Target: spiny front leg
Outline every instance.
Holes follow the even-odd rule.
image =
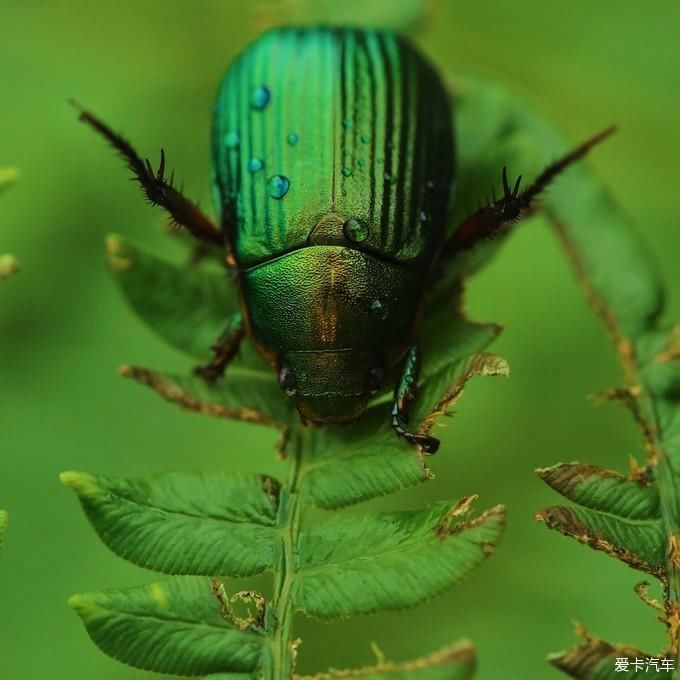
[[[153,205],[161,206],[168,212],[173,223],[184,228],[196,238],[205,243],[223,248],[227,245],[221,231],[200,209],[196,204],[185,197],[173,184],[173,174],[166,180],[165,173],[165,152],[161,148],[159,168],[155,173],[149,160],[141,158],[129,142],[94,115],[81,107],[76,102],[70,101],[79,112],[79,119],[104,137],[126,161],[127,166],[133,173],[148,201]]]
[[[506,167],[502,172],[504,195],[500,200],[494,200],[476,212],[463,222],[445,244],[444,248],[446,253],[452,254],[469,249],[481,241],[494,235],[502,226],[519,220],[526,212],[535,198],[561,173],[572,164],[583,157],[594,146],[615,132],[615,126],[611,126],[585,142],[557,161],[548,166],[528,188],[520,193],[519,188],[522,176],[519,176],[512,187],[508,181]]]
[[[229,363],[234,359],[238,352],[245,333],[243,319],[241,313],[238,312],[231,316],[225,329],[217,341],[213,346],[214,357],[209,363],[195,368],[194,372],[209,382],[213,382],[222,377]]]
[[[408,422],[408,403],[415,399],[420,365],[420,355],[418,347],[414,345],[409,349],[400,380],[395,389],[394,396],[394,401],[391,414],[392,418],[392,426],[398,436],[412,444],[420,446],[425,454],[431,455],[437,452],[440,443],[438,439],[424,434],[416,434],[404,429],[403,424]]]

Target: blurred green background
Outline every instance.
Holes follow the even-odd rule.
[[[189,362],[156,340],[123,306],[103,263],[103,236],[116,230],[173,257],[180,252],[161,232],[162,214],[146,207],[116,157],[77,120],[66,99],[74,96],[127,135],[154,160],[162,144],[188,193],[209,204],[209,126],[214,92],[225,66],[258,32],[268,13],[255,3],[224,0],[85,2],[4,2],[0,14],[0,164],[20,167],[22,180],[0,199],[0,250],[19,254],[24,271],[0,286],[0,506],[10,510],[10,527],[0,563],[0,676],[20,680],[48,677],[122,680],[153,676],[112,662],[95,648],[65,601],[74,592],[149,582],[153,576],[112,556],[93,534],[71,493],[59,485],[56,475],[66,468],[127,476],[172,469],[282,471],[273,451],[274,432],[184,413],[115,374],[124,361],[159,368],[184,368]],[[559,499],[533,475],[533,468],[576,459],[625,470],[629,454],[640,454],[639,438],[628,415],[616,406],[593,407],[585,395],[619,383],[618,369],[603,330],[585,304],[553,236],[538,219],[519,228],[492,266],[469,283],[467,308],[472,318],[502,322],[507,328],[493,350],[510,359],[512,378],[475,380],[461,400],[433,465],[436,481],[370,505],[401,508],[476,492],[485,507],[502,501],[509,507],[509,526],[499,550],[471,579],[436,600],[412,610],[327,624],[299,620],[300,672],[371,662],[371,640],[395,660],[420,655],[463,636],[477,644],[481,679],[559,677],[543,657],[574,642],[569,620],[578,618],[596,635],[656,651],[663,642],[663,628],[631,591],[640,576],[617,562],[553,534],[531,520],[533,512]],[[660,0],[644,8],[639,2],[574,0],[567,5],[519,0],[476,0],[472,2],[444,1],[417,38],[443,72],[476,71],[492,76],[536,102],[575,142],[616,121],[621,132],[587,159],[645,235],[664,273],[672,296],[669,317],[679,318],[677,182],[680,47],[677,40],[680,6],[676,0]]]

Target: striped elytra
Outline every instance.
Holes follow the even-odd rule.
[[[449,97],[433,67],[405,40],[390,32],[344,28],[289,29],[271,30],[249,46],[228,69],[220,88],[214,116],[213,147],[217,192],[223,224],[235,225],[231,232],[237,263],[246,268],[305,245],[346,244],[346,231],[341,226],[351,219],[366,225],[367,238],[354,241],[354,246],[384,259],[424,271],[443,236],[454,165],[453,140]]]

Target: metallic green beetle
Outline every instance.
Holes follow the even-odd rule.
[[[81,109],[81,118],[102,134],[123,154],[150,201],[167,209],[173,220],[202,240],[226,250],[226,265],[235,272],[243,312],[229,319],[211,363],[196,370],[208,380],[219,379],[246,334],[278,373],[281,387],[292,398],[304,421],[346,423],[359,417],[392,370],[400,369],[391,416],[396,433],[433,454],[440,444],[435,438],[405,430],[408,401],[415,396],[419,362],[417,338],[424,294],[435,273],[435,263],[474,245],[509,221],[516,220],[551,179],[609,132],[601,133],[549,168],[525,191],[509,185],[503,169],[504,196],[476,212],[447,239],[446,232],[455,167],[454,139],[450,98],[436,71],[409,42],[389,31],[318,27],[307,29],[284,28],[267,32],[247,48],[228,69],[218,94],[213,123],[214,192],[219,213],[219,228],[165,178],[164,152],[157,172],[123,139],[93,115]]]

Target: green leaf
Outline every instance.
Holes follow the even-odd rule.
[[[332,520],[310,528],[302,534],[298,548],[298,571],[293,594],[296,608],[311,616],[328,619],[412,606],[433,597],[461,580],[484,560],[493,550],[503,529],[505,514],[504,508],[498,506],[473,519],[468,516],[473,497],[468,497],[456,504],[439,502],[429,510],[411,512],[377,513]]]
[[[235,284],[224,274],[209,273],[197,268],[180,267],[169,263],[131,244],[118,235],[109,235],[106,242],[109,265],[112,273],[124,296],[138,317],[163,339],[178,350],[202,360],[212,358],[211,347],[225,328],[227,318],[239,310]]]
[[[636,521],[578,507],[555,506],[544,509],[536,515],[536,519],[544,522],[550,528],[623,561],[633,568],[661,577],[663,573],[666,554],[666,540],[661,520]]]
[[[613,471],[586,464],[575,463],[571,464],[559,464],[552,467],[536,471],[543,481],[567,498],[587,508],[624,517],[631,520],[656,520],[661,518],[658,490],[646,480],[627,478]]]
[[[428,300],[422,326],[420,344],[423,360],[421,372],[421,382],[426,382],[441,370],[484,350],[498,337],[502,329],[497,324],[482,324],[469,321],[455,308],[456,298],[449,296],[448,291],[442,296],[441,292],[439,298]]]
[[[230,368],[227,375],[214,383],[208,383],[203,378],[193,375],[184,376],[165,374],[142,368],[125,366],[121,370],[121,374],[151,388],[166,400],[188,410],[218,417],[262,424],[283,428],[293,419],[294,411],[290,400],[286,398],[279,386],[273,371],[267,373],[234,367]]]
[[[334,436],[327,432],[319,435],[320,443],[316,446],[312,461],[306,465],[303,489],[304,501],[325,509],[336,509],[361,502],[397,491],[431,479],[433,475],[425,463],[421,453],[397,438],[388,426],[388,421],[385,416],[383,430],[371,438],[361,439],[353,444],[350,437]]]
[[[334,670],[313,676],[298,676],[299,680],[339,680],[345,678],[360,678],[364,680],[467,680],[473,677],[476,667],[476,661],[474,649],[468,641],[462,641],[439,650],[428,656],[401,663],[390,662],[381,657],[375,665],[363,668]]]
[[[255,630],[240,630],[230,619],[223,616],[220,603],[213,593],[210,579],[184,576],[154,583],[144,587],[97,592],[73,596],[69,601],[70,606],[79,614],[91,638],[102,651],[118,660],[141,669],[183,676],[191,676],[216,673],[251,672],[258,666],[265,642],[264,636]]]
[[[0,510],[0,548],[2,547],[4,536],[8,526],[8,514],[5,510]]]
[[[272,567],[278,559],[280,540],[276,529],[279,483],[267,476],[194,473],[166,473],[147,479],[121,479],[69,472],[61,475],[61,481],[75,491],[87,516],[103,542],[116,554],[138,565],[164,573],[218,576],[245,576],[260,573]]]
[[[635,568],[658,576],[662,574],[665,560],[666,544],[657,489],[645,481],[629,479],[615,472],[589,465],[577,464],[561,464],[537,471],[542,479],[565,497],[577,503],[583,507],[571,508],[557,506],[548,508],[537,514],[536,518],[545,522],[547,526],[590,546],[611,555]]]

